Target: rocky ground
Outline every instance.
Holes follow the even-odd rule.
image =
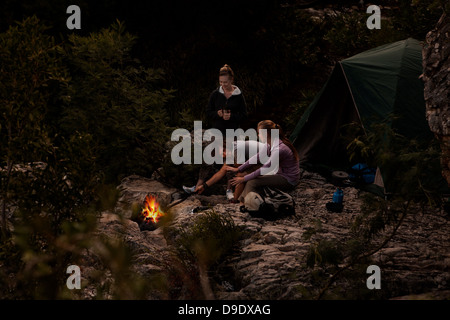
[[[313,299],[317,298],[331,276],[347,263],[343,259],[337,266],[320,262],[321,255],[315,255],[316,263],[311,264],[311,252],[326,252],[317,249],[319,245],[331,245],[348,243],[352,238],[351,230],[356,218],[361,214],[362,197],[364,193],[352,187],[344,187],[344,209],[342,213],[328,212],[325,206],[331,199],[336,187],[318,174],[303,171],[301,182],[293,193],[296,203],[296,215],[275,221],[267,221],[239,212],[239,205],[226,203],[224,195],[192,196],[172,207],[173,217],[170,227],[190,225],[203,211],[192,213],[193,208],[208,206],[219,214],[229,214],[237,227],[244,231],[235,251],[226,256],[224,260],[209,271],[209,285],[212,290],[212,297],[216,299]],[[450,299],[450,226],[447,212],[429,208],[409,214],[391,241],[379,251],[360,263],[343,271],[322,295],[322,299]],[[133,205],[141,204],[148,193],[155,195],[159,200],[175,203],[182,193],[176,189],[168,187],[157,181],[137,176],[131,176],[124,179],[119,187],[121,195],[114,212],[103,212],[99,221],[98,237],[122,240],[131,250],[130,262],[133,272],[144,278],[150,279],[165,275],[166,282],[165,290],[154,288],[146,293],[145,298],[150,299],[192,298],[191,293],[195,285],[189,277],[173,276],[176,271],[173,246],[167,232],[161,227],[153,231],[140,231],[138,224],[132,220]],[[98,296],[98,284],[93,274],[102,268],[98,255],[99,249],[87,252],[83,272],[85,287],[82,298]],[[381,289],[368,290],[366,283],[368,265],[380,266],[381,276]],[[114,283],[112,274],[107,271],[101,281]],[[380,243],[392,229],[388,228],[374,241]],[[176,297],[170,287],[175,283],[178,288]]]

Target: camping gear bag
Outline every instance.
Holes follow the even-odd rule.
[[[244,205],[240,207],[241,212],[248,212],[253,217],[263,218],[267,220],[275,220],[275,219],[296,214],[295,213],[295,203],[293,197],[289,194],[276,188],[264,187],[258,192],[252,191],[245,196]]]
[[[376,170],[375,168],[369,168],[366,164],[360,163],[359,163],[351,167],[349,176],[350,180],[357,182],[355,183],[365,184],[369,184],[373,183],[375,178]]]

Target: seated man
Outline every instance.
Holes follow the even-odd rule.
[[[227,171],[227,165],[225,162],[220,169],[220,170],[213,174],[211,178],[205,182],[207,176],[211,174],[213,165],[206,165],[202,167],[199,174],[199,178],[196,185],[189,188],[184,186],[183,189],[188,193],[196,193],[200,194],[226,176],[227,178],[227,189],[226,193],[227,199],[231,202],[236,202],[243,189],[244,185],[237,185],[233,193],[230,180],[236,174],[231,172]],[[265,145],[257,141],[251,140],[246,141],[238,140],[233,143],[234,162],[232,165],[237,167],[249,159],[255,154],[258,153],[260,147]],[[255,164],[247,169],[245,172],[238,173],[237,176],[243,176],[257,169],[261,165]],[[225,149],[223,149],[223,157],[225,161],[227,153]]]

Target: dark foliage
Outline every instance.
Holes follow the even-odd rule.
[[[187,1],[176,0],[136,1],[105,0],[76,2],[82,11],[82,30],[68,30],[66,9],[73,2],[56,0],[22,1],[5,0],[0,3],[0,201],[2,240],[0,248],[0,293],[2,297],[23,298],[61,298],[61,277],[68,262],[73,261],[86,245],[95,224],[91,218],[96,209],[111,205],[107,190],[122,176],[134,173],[149,176],[162,165],[180,182],[194,171],[171,165],[164,157],[171,130],[177,126],[192,130],[193,120],[204,119],[204,111],[209,94],[217,85],[218,69],[227,62],[236,72],[235,83],[243,90],[251,116],[243,128],[254,127],[258,121],[269,118],[282,125],[288,133],[326,79],[331,66],[338,60],[374,46],[408,37],[424,38],[426,32],[432,29],[447,2],[439,0],[418,0],[386,1],[386,5],[394,6],[392,16],[387,16],[380,31],[365,29],[365,8],[348,11],[355,1],[315,1],[316,10],[331,3],[339,14],[328,14],[322,19],[313,19],[303,11],[302,1],[262,0],[217,2],[203,0]],[[338,264],[342,258],[336,248],[325,242],[310,252],[310,264]],[[407,177],[414,177],[423,168],[416,156],[421,154],[413,148],[400,160],[408,165]],[[200,257],[200,252],[194,252],[209,265],[225,254],[213,245],[208,256]],[[225,221],[208,221],[208,234],[215,235],[217,230],[211,228]]]

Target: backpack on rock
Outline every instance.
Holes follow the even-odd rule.
[[[241,212],[248,212],[253,217],[262,218],[268,220],[274,220],[295,214],[295,203],[293,197],[289,194],[276,188],[264,187],[258,192],[251,191],[245,196],[244,205],[240,207]]]

